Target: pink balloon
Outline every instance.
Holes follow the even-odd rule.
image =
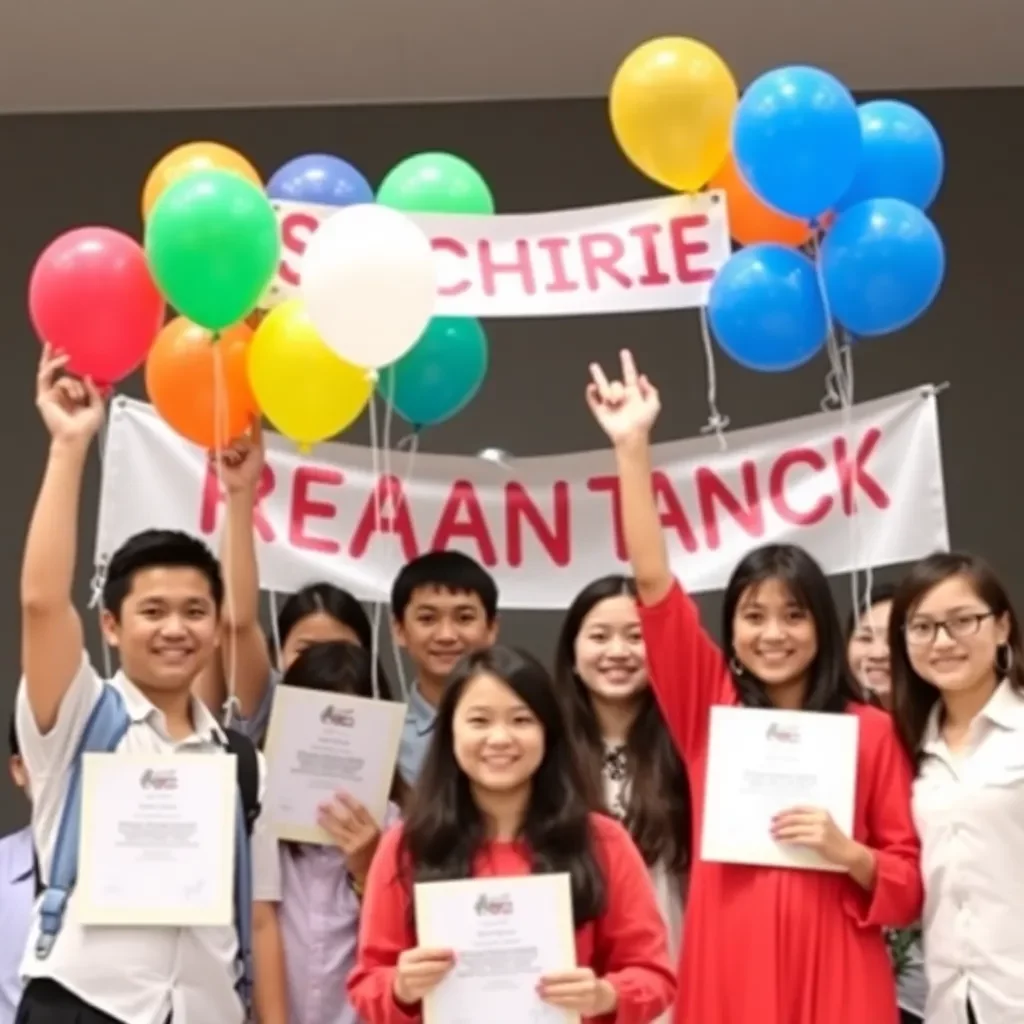
[[[41,341],[69,356],[68,370],[76,376],[91,377],[96,384],[109,387],[140,367],[165,318],[165,303],[150,274],[142,247],[130,236],[106,227],[86,227],[68,231],[50,243],[37,259],[30,278],[28,302],[31,320]]]

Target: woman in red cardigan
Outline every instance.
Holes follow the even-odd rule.
[[[592,367],[588,399],[593,414],[614,444],[620,482],[623,530],[636,581],[651,684],[691,778],[694,830],[699,837],[704,817],[711,709],[715,704],[855,715],[859,722],[853,835],[845,835],[824,809],[798,806],[777,815],[770,830],[775,841],[812,849],[839,871],[818,871],[695,861],[691,874],[676,1019],[679,1024],[898,1024],[897,1000],[882,927],[908,926],[918,918],[922,901],[920,846],[910,810],[912,770],[887,713],[866,704],[849,674],[841,630],[826,576],[806,551],[791,545],[771,545],[748,553],[733,572],[723,602],[721,648],[701,626],[697,606],[673,578],[653,489],[649,434],[660,408],[657,392],[623,352],[621,381],[608,382],[598,366]],[[819,483],[810,483],[801,501],[823,501]]]
[[[454,966],[455,951],[418,947],[410,893],[414,883],[474,877],[505,877],[545,873],[570,874],[578,968],[538,978],[538,998],[586,1018],[626,1024],[650,1024],[672,1003],[675,993],[674,972],[668,960],[666,934],[643,859],[621,824],[589,809],[601,804],[576,763],[557,694],[548,672],[528,654],[497,647],[467,656],[453,671],[438,711],[431,746],[405,821],[382,837],[365,889],[357,963],[347,982],[350,1001],[369,1024],[412,1024],[420,1018],[422,1000]]]

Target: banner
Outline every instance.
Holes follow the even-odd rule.
[[[505,467],[473,457],[418,454],[406,479],[407,453],[377,453],[389,471],[374,476],[374,458],[367,448],[327,442],[303,457],[278,435],[267,435],[267,462],[256,512],[261,585],[284,593],[316,580],[334,581],[364,599],[387,600],[394,576],[405,561],[429,549],[453,548],[477,558],[497,578],[503,608],[563,609],[583,586],[600,575],[628,571],[619,517],[619,492],[610,450],[521,459]],[[751,548],[770,542],[792,542],[806,547],[830,573],[911,560],[948,546],[936,402],[932,388],[921,388],[855,407],[849,414],[825,413],[728,434],[730,449],[722,453],[713,437],[656,445],[654,486],[674,570],[692,592],[721,589],[738,560]],[[105,560],[130,535],[153,526],[188,531],[216,545],[224,516],[223,496],[204,452],[181,439],[146,405],[120,397],[113,402],[103,470],[96,559]]]
[[[412,215],[430,238],[438,264],[438,315],[484,317],[546,317],[693,308],[705,305],[712,277],[732,253],[724,192],[681,195],[575,210],[536,214],[483,216]],[[275,200],[282,235],[282,257],[278,273],[262,304],[266,309],[298,293],[302,257],[312,234],[323,220],[337,212],[337,207]]]

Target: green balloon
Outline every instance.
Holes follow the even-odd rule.
[[[145,249],[154,280],[172,306],[183,316],[209,330],[221,330],[237,322],[253,310],[276,272],[280,257],[280,234],[275,212],[263,191],[251,182],[231,172],[222,170],[197,171],[172,184],[160,197],[151,212],[145,229]]]
[[[449,153],[429,152],[412,156],[401,162],[388,173],[378,190],[377,199],[379,204],[407,213],[434,213],[438,214],[491,215],[495,213],[495,204],[490,188],[480,173],[466,161]]]

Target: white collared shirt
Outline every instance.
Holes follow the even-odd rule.
[[[38,917],[34,922],[21,970],[26,977],[51,978],[88,1003],[125,1024],[163,1024],[173,1011],[174,1024],[241,1024],[245,1013],[237,994],[237,938],[234,926],[194,928],[85,927],[76,921],[75,894],[71,895],[58,939],[46,960],[35,957]],[[32,828],[43,879],[48,877],[67,788],[69,766],[88,718],[104,684],[85,655],[82,664],[61,705],[55,726],[42,736],[34,720],[22,680],[16,702],[17,729],[33,795]],[[223,748],[224,734],[212,714],[197,700],[192,705],[195,734],[179,742],[170,739],[163,716],[121,672],[110,681],[123,695],[131,723],[117,750],[133,753],[210,752]],[[258,819],[252,837],[254,876],[276,857],[276,841]],[[265,773],[261,756],[261,791]]]
[[[971,725],[964,748],[953,754],[938,729],[938,707],[933,714],[923,740],[924,755],[913,793],[914,819],[922,841],[922,871],[925,887],[923,944],[929,989],[926,1024],[967,1024],[966,1004],[969,997],[982,1024],[1022,1024],[1024,1020],[1024,700],[1004,680]]]

